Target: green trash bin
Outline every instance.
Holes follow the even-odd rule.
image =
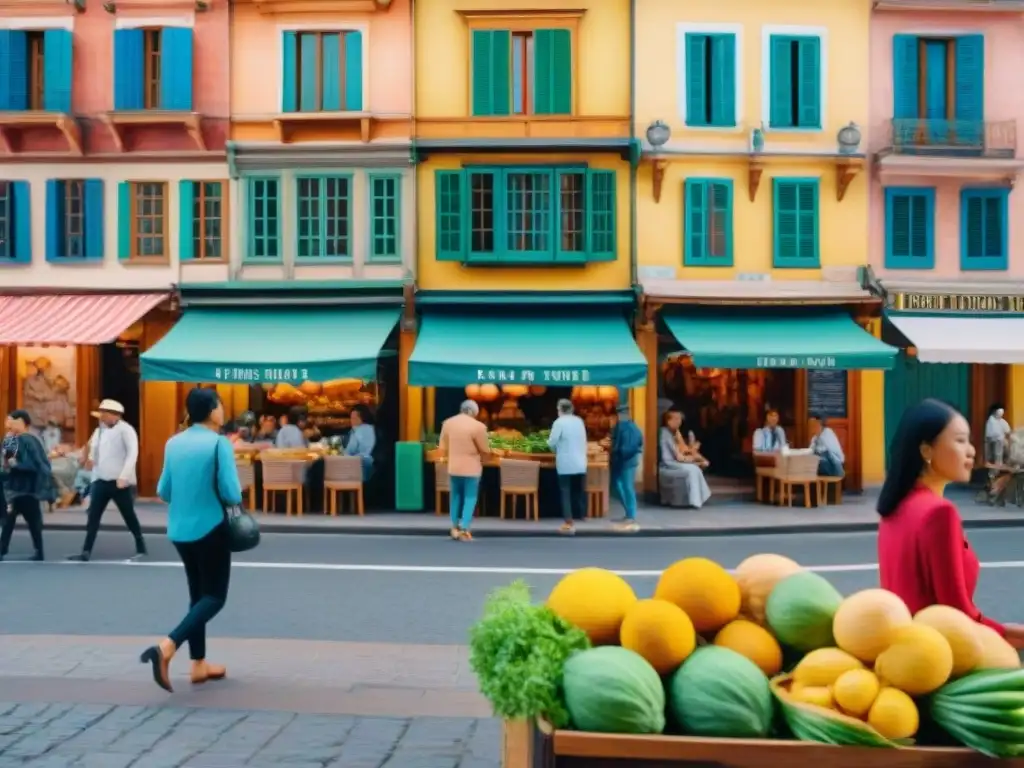
[[[419,442],[397,442],[395,448],[395,507],[397,511],[424,511],[424,451],[423,444]]]

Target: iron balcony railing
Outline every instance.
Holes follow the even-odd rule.
[[[988,122],[984,121],[921,119],[892,119],[888,126],[889,134],[882,149],[883,153],[907,155],[925,155],[941,157],[963,157],[1012,158],[1016,156],[1017,142],[1016,120]]]

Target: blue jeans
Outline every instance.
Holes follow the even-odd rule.
[[[470,527],[477,501],[480,483],[480,477],[459,476],[450,476],[450,511],[452,526],[468,531]]]
[[[611,474],[611,490],[619,499],[623,506],[626,518],[631,521],[636,520],[637,508],[637,499],[635,485],[635,478],[639,460],[635,459],[626,464],[614,467]]]

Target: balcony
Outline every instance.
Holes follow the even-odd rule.
[[[876,0],[873,4],[874,9],[880,11],[945,11],[949,12],[964,11],[971,12],[1020,13],[1024,12],[1024,0]]]
[[[1022,163],[1017,157],[1017,126],[1015,120],[997,121],[980,121],[917,119],[893,119],[885,126],[883,139],[877,153],[878,164],[883,172],[904,172],[910,174],[987,177],[993,175],[1000,177],[1011,175],[1015,177]]]

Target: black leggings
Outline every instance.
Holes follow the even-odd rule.
[[[10,501],[11,510],[3,520],[3,524],[0,530],[0,557],[7,555],[10,543],[18,516],[23,517],[28,527],[34,549],[39,555],[43,555],[43,542],[42,538],[43,522],[41,509],[39,500],[32,496],[17,496]]]
[[[226,522],[219,525],[203,538],[190,542],[173,542],[183,563],[189,590],[190,610],[181,622],[168,636],[179,649],[187,640],[189,644],[190,658],[195,661],[204,660],[206,656],[206,625],[225,605],[229,586],[231,566],[231,554],[228,529]]]

